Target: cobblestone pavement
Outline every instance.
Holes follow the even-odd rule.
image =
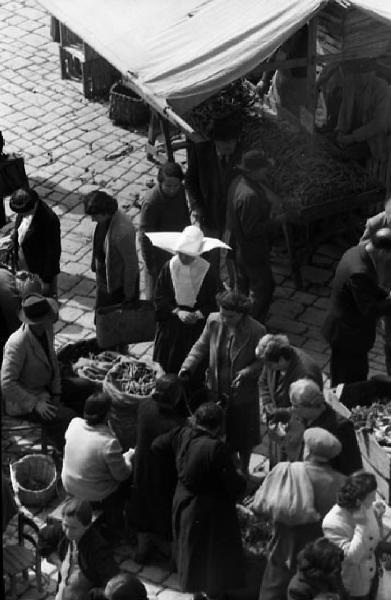
[[[103,187],[118,198],[120,205],[130,212],[137,227],[140,212],[132,205],[134,194],[144,195],[147,179],[156,175],[156,167],[147,162],[144,149],[146,138],[145,130],[130,131],[114,126],[109,119],[107,102],[88,101],[83,98],[80,81],[61,80],[57,45],[49,37],[49,17],[35,0],[2,0],[0,4],[1,35],[0,40],[0,127],[6,141],[5,152],[23,152],[27,173],[31,184],[61,218],[62,238],[62,271],[59,277],[60,319],[56,325],[57,345],[94,335],[92,310],[95,290],[94,276],[90,269],[92,223],[84,217],[81,195],[96,185]],[[313,265],[302,268],[306,286],[301,292],[295,289],[286,256],[283,252],[274,257],[273,267],[277,284],[275,297],[267,324],[269,328],[287,333],[293,343],[308,350],[327,374],[328,368],[328,349],[320,334],[320,327],[325,315],[335,262],[342,252],[341,248],[329,244],[321,247],[313,258]],[[150,595],[158,595],[160,600],[175,600],[179,595],[176,575],[169,572],[166,565],[154,565],[143,568],[131,560],[129,546],[118,548],[118,557],[123,568],[139,573],[147,583]],[[6,458],[37,447],[37,438],[32,436],[3,439]],[[371,355],[371,373],[384,372],[382,341],[378,339]],[[38,597],[32,582],[20,582],[18,595],[25,600]],[[44,562],[44,571],[49,579],[44,596],[51,597],[55,586],[54,569]],[[152,344],[139,344],[131,349],[138,356],[150,356]],[[47,510],[38,512],[37,518],[44,520]],[[10,523],[9,536],[15,533],[15,523]],[[129,143],[134,147],[131,153],[121,152],[129,149]],[[110,154],[120,156],[108,161]]]

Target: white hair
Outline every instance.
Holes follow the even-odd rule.
[[[289,397],[292,404],[310,408],[314,408],[321,407],[325,402],[323,394],[316,382],[308,378],[303,378],[291,383],[289,390]]]

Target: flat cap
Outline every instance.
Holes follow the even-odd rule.
[[[323,428],[317,427],[307,429],[304,433],[303,438],[304,442],[312,456],[317,458],[322,461],[326,462],[337,456],[341,452],[342,448],[341,442],[332,434]]]

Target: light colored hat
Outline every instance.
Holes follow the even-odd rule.
[[[192,256],[198,256],[215,248],[220,248],[231,249],[228,245],[216,238],[205,237],[199,227],[195,225],[189,225],[181,232],[162,232],[146,233],[145,235],[149,238],[153,245],[174,254],[178,252]]]
[[[337,456],[341,452],[342,448],[341,442],[332,434],[323,428],[317,427],[307,429],[304,433],[303,440],[311,455],[322,462],[327,462]]]
[[[52,323],[57,319],[58,311],[58,302],[52,298],[48,298],[38,294],[30,294],[22,300],[21,310],[19,312],[19,318],[23,323],[30,324],[41,324]]]

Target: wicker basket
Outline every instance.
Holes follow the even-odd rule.
[[[21,503],[27,506],[45,506],[54,496],[56,492],[56,485],[57,477],[56,468],[53,459],[49,456],[42,454],[30,454],[15,462],[10,465],[10,471],[12,484],[15,494],[17,494]]]
[[[149,118],[149,109],[143,100],[128,88],[118,81],[110,88],[110,97],[109,118],[115,123],[131,126],[138,126],[146,124]]]

